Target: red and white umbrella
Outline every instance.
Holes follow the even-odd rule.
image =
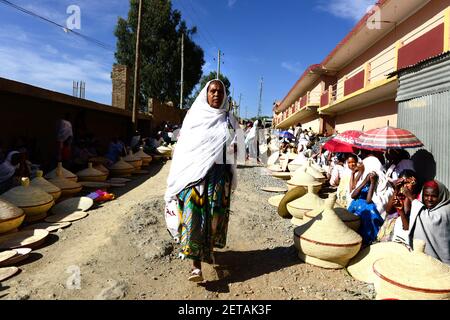
[[[363,132],[360,136],[355,142],[355,146],[365,149],[394,149],[413,148],[422,147],[423,143],[413,134],[410,131],[403,129],[388,126],[382,128],[374,129]]]
[[[352,146],[355,146],[355,144],[357,140],[361,135],[363,132],[359,130],[348,130],[338,134],[338,135],[333,138],[334,141],[344,144]]]

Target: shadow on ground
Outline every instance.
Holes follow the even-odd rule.
[[[214,268],[219,279],[212,281],[208,281],[203,284],[206,290],[219,293],[226,293],[230,292],[229,287],[229,283],[244,282],[250,279],[281,270],[288,267],[301,263],[298,258],[297,251],[293,245],[289,247],[278,247],[273,249],[269,249],[248,251],[235,251],[215,252],[216,265]]]

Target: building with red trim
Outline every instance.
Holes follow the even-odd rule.
[[[306,128],[311,127],[317,132],[340,132],[350,129],[370,129],[384,126],[388,123],[393,126],[397,126],[397,104],[395,100],[398,87],[398,76],[389,77],[393,72],[442,53],[450,51],[450,0],[379,0],[373,7],[357,24],[350,32],[321,63],[310,66],[288,92],[282,101],[274,107],[273,122],[275,128],[285,129],[300,122]]]

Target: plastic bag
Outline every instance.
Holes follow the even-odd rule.
[[[168,231],[176,243],[180,242],[181,233],[180,235],[181,219],[181,214],[178,207],[178,203],[177,200],[171,200],[170,202],[166,203],[165,212],[165,216],[166,226]]]

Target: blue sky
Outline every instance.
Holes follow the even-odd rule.
[[[264,115],[271,115],[272,103],[283,98],[309,65],[320,62],[352,28],[375,0],[173,0],[173,7],[179,10],[190,27],[197,26],[199,31],[193,38],[205,51],[205,64],[203,68],[205,73],[217,69],[217,51],[219,47],[223,53],[221,71],[232,81],[231,89],[237,101],[242,93],[241,116],[253,117],[257,114],[260,78],[264,78],[262,102]],[[111,83],[110,74],[114,58],[116,39],[113,33],[119,15],[126,18],[129,6],[129,0],[8,0],[13,3],[35,12],[63,25],[71,14],[65,12],[70,5],[78,5],[81,10],[81,33],[111,46],[111,50],[104,49],[64,31],[60,28],[11,8],[0,2],[0,77],[16,80],[67,94],[72,94],[72,80],[82,80],[86,82],[86,99],[111,105]]]

